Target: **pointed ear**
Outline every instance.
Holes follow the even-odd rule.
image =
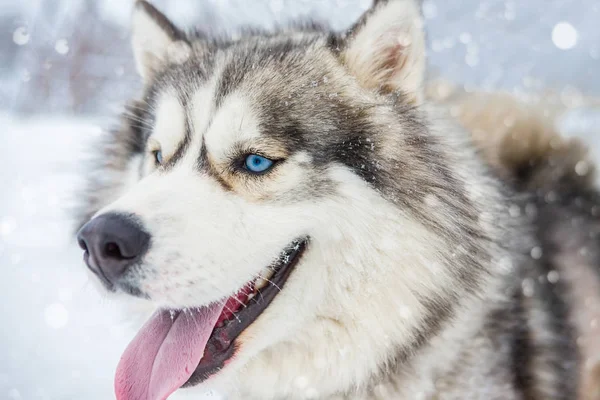
[[[173,25],[167,17],[146,1],[138,0],[135,4],[132,20],[132,46],[137,70],[146,85],[166,64],[172,62],[182,62],[189,57],[191,49],[182,32]]]
[[[347,39],[347,44],[343,54],[343,59],[350,71],[358,80],[363,87],[385,93],[389,93],[399,91],[408,96],[410,101],[419,104],[423,98],[423,85],[425,70],[425,43],[422,18],[419,9],[417,0],[375,0],[371,9],[367,11],[351,31]]]

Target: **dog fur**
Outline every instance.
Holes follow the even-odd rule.
[[[136,215],[153,239],[145,260],[126,274],[123,284],[142,296],[150,307],[186,308],[207,304],[232,295],[261,272],[289,242],[300,236],[310,237],[309,247],[276,299],[238,339],[236,357],[218,373],[196,387],[180,390],[188,396],[213,388],[234,399],[598,399],[600,298],[599,263],[600,204],[593,182],[593,163],[586,158],[583,145],[563,140],[553,128],[551,119],[506,96],[466,94],[436,99],[425,91],[425,49],[422,19],[415,0],[377,1],[350,30],[341,35],[310,23],[272,32],[245,31],[236,38],[212,38],[204,31],[183,32],[147,2],[136,2],[132,39],[136,65],[145,87],[141,97],[131,102],[118,127],[100,144],[78,216],[81,223],[109,211]],[[231,167],[237,158],[252,150],[282,161],[266,175],[250,176]],[[157,167],[151,152],[161,149],[165,162]]]

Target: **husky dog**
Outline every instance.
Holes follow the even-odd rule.
[[[416,0],[377,1],[348,32],[338,34],[311,23],[271,32],[247,31],[234,38],[212,38],[205,31],[183,32],[146,1],[137,1],[133,17],[133,53],[145,89],[124,114],[123,123],[95,150],[98,157],[84,194],[79,239],[87,266],[108,291],[134,296],[155,310],[124,353],[116,370],[115,391],[118,400],[164,400],[177,391],[192,396],[213,388],[232,399],[594,399],[598,398],[597,355],[600,294],[599,269],[600,200],[592,186],[593,166],[579,145],[561,139],[547,124],[513,102],[453,99],[433,103],[425,93],[425,51],[422,21]],[[455,122],[446,111],[459,106]]]

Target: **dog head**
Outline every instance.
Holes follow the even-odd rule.
[[[424,41],[420,14],[414,0],[377,1],[349,32],[341,35],[311,28],[284,30],[275,33],[247,32],[234,39],[214,39],[201,32],[184,33],[147,2],[137,1],[133,17],[133,48],[137,69],[144,83],[144,95],[102,152],[101,177],[93,182],[89,204],[93,216],[78,234],[88,267],[110,291],[128,293],[152,304],[157,310],[125,352],[117,371],[116,388],[118,399],[163,399],[182,386],[214,387],[264,399],[279,396],[315,397],[347,391],[371,381],[393,359],[406,356],[451,315],[452,300],[476,287],[481,269],[476,264],[480,226],[477,194],[464,183],[465,172],[452,168],[455,163],[440,135],[428,129],[423,111]],[[463,243],[465,235],[473,235],[472,243]]]

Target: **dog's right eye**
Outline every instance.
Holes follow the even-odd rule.
[[[162,152],[161,150],[157,150],[153,151],[154,158],[157,165],[162,165],[163,161]]]

